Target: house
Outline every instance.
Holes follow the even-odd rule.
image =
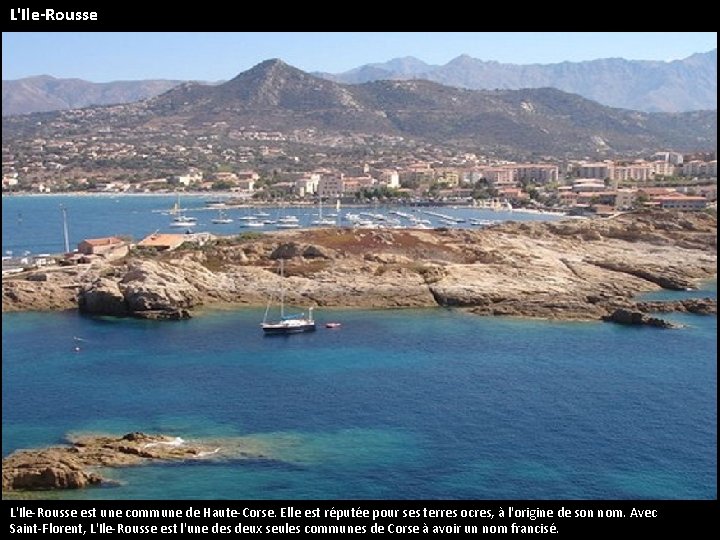
[[[85,255],[98,255],[108,257],[120,257],[125,256],[128,252],[128,246],[126,241],[116,237],[104,237],[106,238],[85,239],[78,244],[78,252]]]
[[[669,195],[652,198],[652,202],[659,203],[660,207],[664,209],[669,209],[691,211],[699,211],[705,209],[707,206],[708,202],[705,197],[697,196],[686,196],[678,194],[679,195]]]
[[[187,235],[181,234],[169,234],[153,233],[142,240],[136,245],[139,247],[153,248],[160,251],[164,251],[165,250],[170,251],[175,249],[188,240]]]

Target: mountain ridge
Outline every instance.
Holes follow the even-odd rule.
[[[406,138],[473,150],[486,150],[502,154],[530,153],[561,156],[635,152],[660,148],[713,149],[716,143],[717,112],[713,111],[686,113],[645,113],[607,107],[579,96],[551,88],[515,90],[472,90],[456,88],[425,80],[374,81],[358,85],[340,84],[308,74],[277,59],[263,62],[220,85],[183,84],[145,101],[121,106],[87,109],[91,114],[77,115],[47,112],[40,127],[35,127],[34,117],[3,117],[3,134],[37,134],[52,127],[54,118],[63,123],[65,132],[91,132],[99,127],[131,129],[152,125],[153,129],[172,129],[177,126],[195,133],[229,134],[249,128],[294,133],[301,131],[322,133],[327,136],[377,135]]]
[[[48,75],[40,75],[19,79],[2,81],[2,116],[78,108],[99,105],[107,105],[137,101],[160,94],[184,81],[179,81],[159,79],[135,81],[114,81],[103,83],[96,83],[77,78],[58,78]]]
[[[557,63],[513,64],[482,60],[463,54],[442,65],[429,64],[413,56],[397,58],[384,62],[366,64],[339,74],[316,72],[310,75],[346,84],[356,84],[381,80],[425,79],[451,86],[473,89],[510,89],[555,87],[610,106],[648,112],[684,112],[717,108],[717,48],[670,62],[608,58],[579,62],[566,61]],[[75,78],[56,78],[49,75],[40,75],[16,80],[2,80],[2,116],[131,102],[156,96],[186,81],[164,79],[97,83]]]
[[[411,56],[386,62],[367,64],[339,74],[314,73],[319,76],[341,83],[356,84],[382,79],[427,79],[450,86],[472,89],[511,89],[553,87],[591,99],[605,105],[647,112],[683,112],[717,108],[717,48],[707,52],[693,54],[686,58],[669,62],[608,58],[579,62],[566,62],[543,64],[514,64],[480,60],[465,54],[457,57],[442,65],[431,65]],[[397,65],[418,65],[417,61],[428,68],[411,71],[398,69]]]

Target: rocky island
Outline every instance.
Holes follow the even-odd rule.
[[[197,308],[261,305],[279,288],[278,259],[285,259],[286,301],[296,305],[370,308],[443,306],[462,307],[480,315],[505,315],[570,320],[611,320],[628,323],[647,323],[646,312],[674,310],[711,313],[716,309],[714,299],[698,305],[685,303],[651,303],[632,300],[638,293],[660,289],[684,290],[716,275],[716,215],[708,213],[680,213],[664,211],[640,211],[603,219],[550,222],[507,222],[480,230],[458,229],[412,230],[331,228],[242,235],[216,239],[203,246],[185,245],[171,253],[134,250],[120,261],[97,259],[90,264],[33,271],[3,281],[3,311],[77,309],[85,313],[163,319],[187,319]]]

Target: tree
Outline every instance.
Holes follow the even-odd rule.
[[[212,190],[219,191],[226,191],[230,190],[233,186],[234,185],[232,182],[221,180],[222,181],[217,181],[213,182],[212,186]]]
[[[646,193],[640,192],[635,199],[634,204],[635,208],[641,208],[645,206],[650,200],[650,198]]]

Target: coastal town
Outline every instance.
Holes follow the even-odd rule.
[[[354,162],[346,156],[338,166],[325,156],[317,167],[304,171],[297,156],[288,156],[282,148],[264,145],[287,138],[283,133],[243,130],[236,136],[266,143],[255,147],[242,147],[220,151],[211,144],[190,148],[159,145],[143,154],[132,144],[105,143],[101,140],[83,142],[36,139],[21,150],[3,145],[2,194],[39,193],[102,193],[109,194],[194,192],[205,193],[230,193],[237,203],[268,204],[291,203],[313,203],[319,200],[351,204],[371,201],[401,204],[460,204],[474,206],[510,205],[515,208],[534,208],[584,215],[604,215],[640,207],[652,207],[693,211],[715,206],[717,198],[717,160],[714,152],[683,153],[665,150],[654,152],[645,159],[567,160],[562,161],[520,162],[487,158],[465,153],[449,156],[439,148],[428,148],[427,152],[397,153],[380,160]],[[181,172],[154,177],[152,165],[134,174],[111,172],[133,158],[151,162],[172,155],[175,161],[187,163]],[[203,167],[194,166],[198,152],[213,164]],[[254,162],[267,162],[263,167],[251,168]]]

